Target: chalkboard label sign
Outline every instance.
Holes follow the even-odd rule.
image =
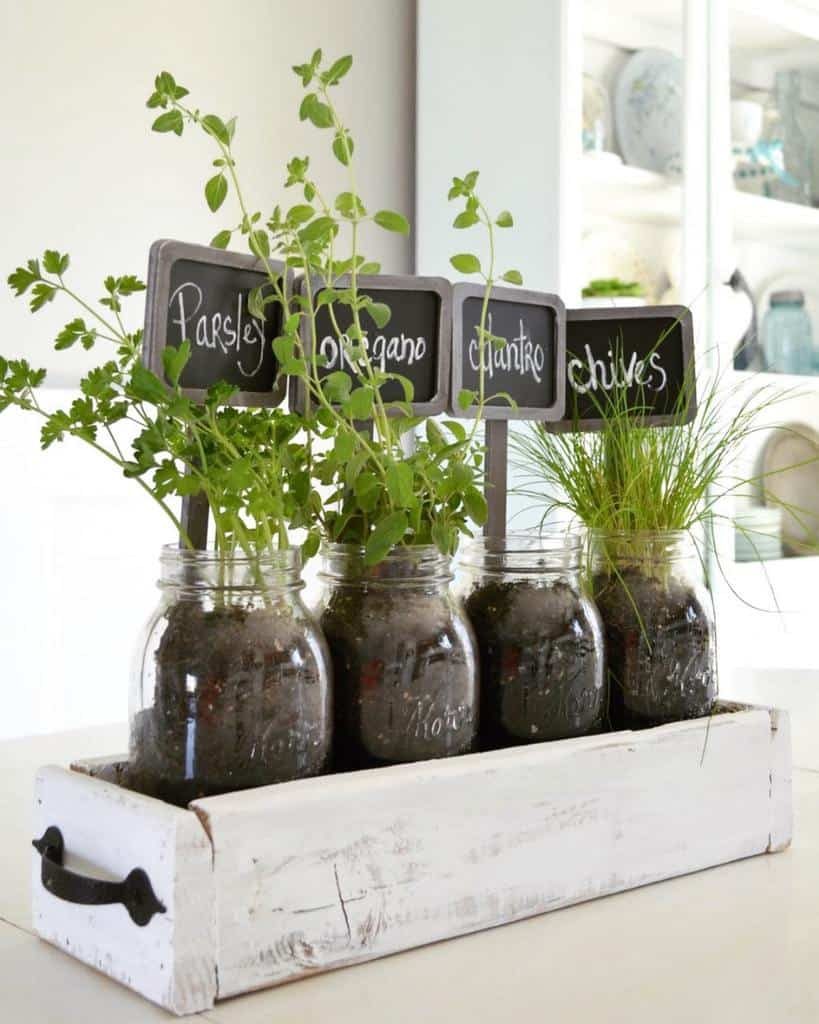
[[[388,306],[391,312],[389,322],[380,329],[365,310],[359,315],[368,355],[374,370],[402,375],[413,383],[413,412],[418,415],[437,415],[446,409],[451,329],[451,285],[443,278],[406,276],[367,275],[356,278],[359,293]],[[321,379],[338,370],[357,376],[346,355],[348,340],[344,333],[352,323],[352,310],[336,302],[331,311],[327,304],[318,309],[316,317],[316,338],[301,334],[306,353],[311,353],[314,342],[323,364],[318,370]],[[400,380],[388,380],[380,388],[384,401],[404,401],[405,393]],[[305,402],[304,382],[297,381],[293,405],[302,412]],[[317,301],[324,287],[323,282],[313,279],[313,297]],[[350,286],[350,279],[344,276],[333,285],[338,292]],[[302,276],[298,286],[300,293],[305,295],[306,283]]]
[[[693,326],[690,310],[681,305],[568,310],[567,315],[566,408],[561,423],[550,426],[551,430],[593,430],[601,427],[601,412],[608,407],[619,391],[625,390],[628,402],[646,423],[659,426],[690,421],[696,415],[696,394],[694,372]]]
[[[191,343],[191,357],[180,378],[181,392],[196,401],[202,401],[209,387],[220,380],[235,385],[239,390],[231,400],[232,404],[248,406],[273,406],[281,403],[286,391],[286,379],[277,377],[278,365],[271,342],[280,332],[283,320],[281,304],[277,302],[267,304],[265,321],[253,317],[248,308],[248,295],[253,288],[264,286],[272,291],[266,272],[257,257],[170,240],[159,240],[151,246],[149,262],[143,358],[147,366],[161,378],[165,380],[162,353],[166,347],[178,347],[185,339]],[[284,264],[271,260],[273,270],[283,272]]]
[[[476,406],[463,410],[459,407],[458,396],[462,390],[479,391],[482,361],[486,402],[483,415],[486,420],[519,419],[549,421],[560,419],[564,415],[565,392],[565,308],[559,297],[552,294],[509,288],[494,288],[488,308],[486,328],[491,334],[504,339],[504,345],[484,344],[482,360],[479,332],[485,290],[481,285],[457,284],[453,290],[453,366],[450,410],[454,416],[474,419]]]

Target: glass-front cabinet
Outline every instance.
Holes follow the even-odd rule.
[[[819,575],[819,5],[691,0],[628,0],[615,6],[587,0],[583,7],[581,88],[579,144],[581,195],[568,293],[581,302],[683,302],[695,315],[699,377],[716,378],[726,423],[748,399],[765,404],[757,430],[725,471],[732,496],[723,501],[708,564],[718,612],[723,692],[751,696],[743,682],[754,669],[816,667],[818,642],[814,622],[814,594]]]
[[[719,525],[705,554],[718,617],[721,687],[725,696],[756,696],[734,685],[753,669],[815,667],[814,589],[819,573],[819,4],[741,0],[558,0],[516,0],[516,38],[511,41],[508,13],[455,0],[445,5],[419,0],[418,189],[417,272],[447,273],[446,247],[455,244],[441,205],[430,199],[445,143],[464,151],[498,191],[513,186],[517,228],[523,214],[523,273],[531,287],[558,290],[568,307],[682,303],[693,311],[699,382],[717,378],[726,425],[752,392],[765,388],[760,426],[725,471],[733,495],[721,502]],[[514,528],[535,525],[524,505],[511,502]],[[453,98],[451,109],[444,109],[435,76]],[[469,66],[486,68],[487,75],[467,76]],[[765,488],[755,479],[769,472]]]

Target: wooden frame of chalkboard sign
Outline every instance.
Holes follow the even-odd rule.
[[[273,314],[265,328],[247,311],[247,292],[268,280],[266,271],[257,257],[205,246],[164,239],[152,243],[149,257],[143,361],[160,379],[165,380],[162,353],[167,346],[188,339],[192,346],[192,356],[180,379],[182,393],[198,403],[204,400],[208,387],[222,379],[240,387],[229,402],[238,406],[271,407],[279,405],[286,396],[287,380],[278,376],[278,364],[272,349],[272,341],[280,332],[284,312],[277,302],[267,307]],[[255,367],[242,362],[242,347],[251,349]],[[212,372],[203,360],[212,358],[209,353],[221,359]],[[285,283],[286,295],[292,294],[293,274],[288,271]],[[271,268],[284,274],[285,264],[270,259]],[[209,301],[206,289],[209,282],[214,287]]]
[[[523,333],[523,325],[517,313],[520,334],[507,339],[507,347],[494,352],[499,364],[506,358],[518,364],[514,371],[527,382],[526,393],[521,402],[513,390],[503,379],[496,385],[493,379],[498,367],[493,366],[485,377],[486,394],[507,391],[518,401],[515,408],[504,402],[484,407],[483,416],[484,420],[535,420],[549,422],[560,419],[564,413],[566,373],[557,371],[564,365],[566,333],[566,309],[560,297],[554,294],[515,288],[493,288],[488,313],[494,319],[504,306],[509,311],[522,306],[538,310],[542,315],[543,323],[534,326],[542,328],[545,341],[538,346],[537,339]],[[470,419],[475,417],[475,408],[459,409],[456,396],[464,389],[477,390],[479,368],[473,361],[467,372],[464,329],[465,321],[479,315],[485,292],[483,285],[462,283],[453,285],[453,320],[452,385],[449,411],[453,416]],[[488,321],[486,330],[503,337],[504,325],[494,321],[494,328]],[[551,346],[553,355],[551,369],[548,364],[547,346]],[[543,404],[535,404],[542,389],[544,399]],[[477,338],[471,338],[469,344],[477,344]],[[466,314],[467,303],[473,316]],[[501,366],[502,374],[510,373]]]
[[[384,328],[378,328],[364,311],[361,323],[370,339],[369,352],[372,361],[388,371],[399,373],[413,381],[416,391],[412,407],[414,415],[433,416],[445,412],[449,398],[449,376],[452,322],[452,285],[445,278],[405,275],[364,275],[357,278],[358,291],[391,307],[392,316]],[[344,368],[344,360],[325,305],[317,314],[318,351],[329,361],[320,371],[322,376]],[[306,391],[304,381],[297,379],[291,393],[291,406],[295,411],[304,412]],[[397,381],[385,383],[381,391],[386,401],[403,400],[403,391]],[[300,337],[308,358],[313,349],[314,339],[304,318]],[[337,319],[344,318],[339,326],[346,327],[351,319],[349,307],[338,305],[334,307]],[[312,282],[314,298],[328,285],[324,280],[314,276]],[[345,274],[332,285],[337,291],[350,287],[350,278]],[[300,295],[305,293],[305,279],[302,275],[295,284]]]
[[[583,391],[575,406],[575,381],[579,382],[578,374],[585,372],[587,376],[583,383],[586,389],[591,381],[610,392],[612,384],[606,387],[606,381],[628,380],[635,405],[651,397],[652,383],[662,381],[658,390],[665,390],[670,383],[674,385],[660,411],[644,416],[645,425],[661,427],[693,420],[697,409],[696,384],[694,366],[693,320],[690,309],[680,305],[569,309],[566,316],[566,410],[560,421],[548,423],[549,432],[591,431],[601,429],[602,421],[592,399],[583,399]],[[613,366],[612,343],[621,329],[623,340],[623,356],[620,366]],[[689,388],[689,398],[684,421],[673,411],[684,388]],[[669,334],[660,340],[665,330]]]
[[[486,458],[484,478],[488,515],[484,530],[486,536],[503,537],[506,532],[508,461],[508,420],[555,422],[564,415],[566,388],[565,356],[566,338],[566,309],[560,297],[554,294],[514,288],[493,288],[488,310],[493,321],[487,323],[487,330],[501,337],[506,329],[519,332],[507,339],[507,347],[496,350],[488,343],[485,350],[494,353],[502,374],[499,381],[495,376],[498,368],[493,361],[490,373],[484,379],[486,393],[508,392],[517,404],[514,408],[505,400],[484,406]],[[450,413],[458,418],[475,419],[475,406],[462,410],[456,399],[463,389],[477,390],[479,383],[480,359],[471,359],[467,373],[466,361],[478,339],[472,335],[468,342],[464,324],[471,323],[468,333],[472,334],[479,323],[485,289],[481,285],[462,283],[453,286],[453,341]],[[539,323],[525,325],[520,315],[521,306],[537,311]],[[509,328],[497,318],[500,310],[518,319],[517,327],[512,323]],[[525,392],[509,379],[509,373],[516,374],[526,382]],[[509,369],[503,366],[504,359],[511,365]]]

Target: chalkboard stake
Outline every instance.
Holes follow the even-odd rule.
[[[209,507],[207,499],[203,491],[193,495],[184,497],[182,503],[181,526],[195,549],[202,550],[207,549],[208,537],[208,527]],[[180,547],[185,547],[184,543],[180,537]]]
[[[508,420],[486,420],[485,428],[486,454],[485,493],[488,509],[488,517],[484,529],[485,537],[504,537],[506,533],[508,452]]]

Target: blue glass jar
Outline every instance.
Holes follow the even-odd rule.
[[[767,367],[770,371],[793,374],[814,374],[816,364],[812,336],[811,320],[804,306],[804,292],[794,290],[773,292],[770,297],[770,307],[763,320],[762,331],[763,346]]]

